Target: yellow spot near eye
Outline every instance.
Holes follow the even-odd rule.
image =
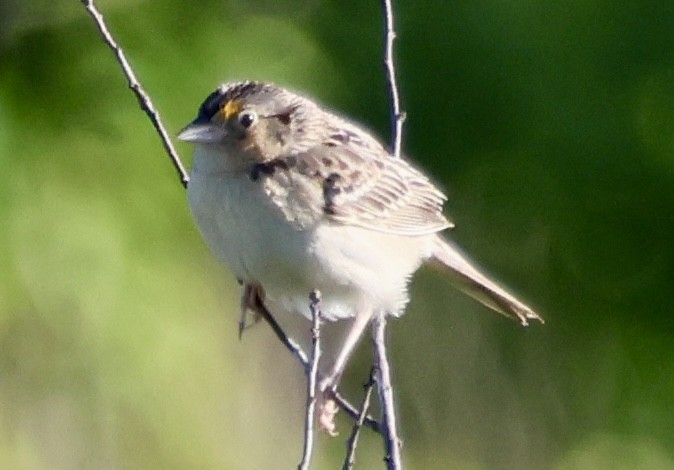
[[[241,107],[240,103],[236,100],[230,100],[222,107],[220,111],[223,116],[228,119],[237,114],[241,111]]]

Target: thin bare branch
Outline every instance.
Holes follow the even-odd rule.
[[[384,63],[389,87],[388,89],[391,106],[392,148],[394,157],[400,157],[402,144],[403,125],[406,118],[406,113],[401,110],[398,86],[394,61],[394,42],[396,38],[396,34],[394,26],[394,15],[391,0],[382,0],[385,19],[385,34]]]
[[[305,417],[305,425],[303,455],[297,470],[308,470],[312,456],[314,435],[314,429],[316,402],[316,391],[318,379],[318,367],[321,354],[320,330],[321,324],[320,299],[320,291],[314,290],[310,295],[310,309],[312,316],[312,353],[310,366],[308,370],[307,383],[307,399]]]
[[[388,470],[402,470],[401,443],[397,430],[395,408],[389,363],[388,361],[385,340],[386,319],[385,315],[377,315],[373,321],[373,338],[375,353],[375,357],[376,379],[378,387],[378,393],[382,409],[382,419],[384,427],[384,436],[386,455],[385,459]]]
[[[297,343],[287,336],[280,325],[271,314],[264,303],[264,302],[258,295],[252,301],[252,307],[269,325],[274,333],[281,342],[301,363],[306,373],[308,373],[310,366],[310,362],[307,355]]]
[[[123,51],[119,46],[109,31],[102,15],[94,4],[93,0],[81,0],[88,13],[94,21],[98,29],[103,40],[113,52],[127,80],[128,86],[137,98],[140,107],[147,115],[159,136],[166,152],[170,158],[174,167],[178,174],[183,187],[187,187],[189,180],[188,174],[177,152],[174,147],[166,130],[163,124],[159,113],[155,108],[149,96],[139,82]]]
[[[375,353],[375,365],[379,399],[382,409],[383,434],[386,452],[385,460],[388,470],[402,470],[401,443],[397,430],[395,407],[393,396],[393,391],[385,341],[386,317],[380,314],[373,319],[373,338]],[[385,18],[385,35],[384,62],[389,88],[389,94],[391,109],[392,146],[394,157],[399,158],[401,154],[403,127],[406,115],[401,109],[394,59],[394,42],[396,38],[394,15],[392,0],[382,0],[382,5]]]
[[[375,372],[375,368],[373,367],[370,372],[369,378],[367,382],[364,386],[365,393],[358,417],[352,429],[352,432],[348,441],[347,442],[347,454],[343,465],[342,470],[352,470],[355,463],[355,455],[361,430],[364,424],[366,418],[370,403],[372,391],[375,383],[374,376]]]
[[[336,390],[327,390],[328,397],[334,399],[341,409],[347,413],[352,419],[357,420],[360,415],[360,410],[355,407]],[[366,415],[364,421],[364,425],[377,433],[381,433],[383,432],[381,423],[370,415]]]

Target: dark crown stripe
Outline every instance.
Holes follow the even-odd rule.
[[[199,120],[208,121],[230,100],[244,97],[250,94],[255,93],[264,88],[264,84],[258,82],[249,81],[226,85],[222,85],[207,97],[200,107],[198,116]]]

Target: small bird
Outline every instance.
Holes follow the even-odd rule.
[[[351,319],[350,330],[320,388],[335,388],[360,335],[375,315],[402,315],[409,300],[408,285],[412,275],[424,262],[442,266],[457,287],[488,307],[525,325],[531,320],[544,321],[532,310],[483,274],[439,233],[454,226],[442,211],[446,196],[419,170],[403,158],[396,158],[364,129],[300,95],[269,83],[247,81],[220,85],[200,106],[196,119],[179,132],[178,139],[197,144],[188,189],[189,207],[207,244],[217,257],[226,263],[243,286],[241,323],[257,296],[274,312],[298,313],[310,318],[309,294],[315,289],[321,292],[320,311],[325,320]]]

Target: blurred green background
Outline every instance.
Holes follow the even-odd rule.
[[[523,329],[456,292],[436,273],[423,271],[416,277],[409,314],[391,324],[390,337],[405,457],[411,469],[674,469],[674,123],[674,3],[658,1],[400,1],[396,2],[398,33],[397,56],[404,109],[408,112],[404,147],[407,154],[430,172],[451,197],[446,209],[457,225],[452,235],[472,256],[544,314],[547,324]],[[304,381],[299,367],[261,324],[237,341],[238,288],[231,274],[210,256],[191,220],[180,185],[153,131],[79,1],[3,0],[0,4],[0,312],[0,469],[159,468],[247,469],[294,468],[300,456]],[[388,107],[381,55],[383,22],[378,1],[294,0],[187,1],[100,0],[98,4],[173,134],[193,117],[202,99],[221,81],[250,78],[270,80],[308,93],[388,137]],[[339,439],[319,438],[316,468],[338,468],[350,422],[341,417]],[[357,400],[371,359],[366,340],[345,382],[345,393]],[[358,456],[360,468],[380,468],[381,441],[366,432]],[[178,146],[189,163],[190,146]]]

